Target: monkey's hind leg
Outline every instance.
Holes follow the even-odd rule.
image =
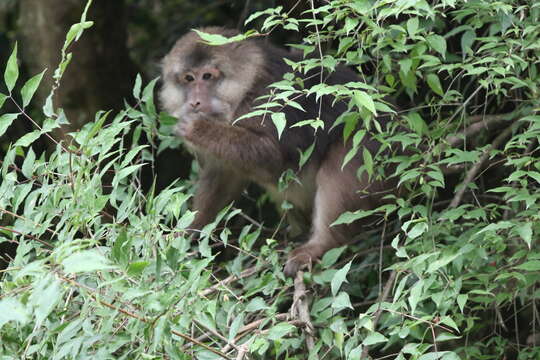
[[[358,224],[330,226],[343,212],[357,207],[358,198],[355,192],[359,185],[354,172],[354,167],[359,164],[352,164],[341,171],[341,153],[346,150],[340,146],[334,148],[332,153],[328,155],[317,174],[317,188],[315,196],[311,235],[309,241],[291,252],[284,269],[285,275],[293,277],[300,268],[307,266],[320,257],[327,251],[348,242],[354,233],[359,231]]]

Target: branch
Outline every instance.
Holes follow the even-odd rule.
[[[506,121],[513,120],[515,119],[515,114],[509,113],[507,114],[481,115],[469,117],[471,124],[461,132],[456,135],[451,135],[446,138],[446,143],[452,147],[457,145],[463,141],[463,139],[472,136],[476,134],[482,130],[489,130]]]
[[[306,288],[303,279],[303,272],[299,271],[296,275],[294,282],[294,286],[295,288],[293,298],[293,303],[291,307],[291,314],[293,318],[297,318],[305,324],[304,330],[306,334],[306,345],[309,351],[313,349],[315,344],[313,336],[314,328],[311,322],[309,311],[309,300],[307,294]]]
[[[385,302],[389,295],[397,274],[397,273],[394,269],[390,274],[390,275],[386,283],[384,288],[377,301],[380,305],[374,315],[373,323],[372,328],[375,330],[379,321],[382,311],[381,306],[383,302]],[[365,346],[359,359],[367,359],[369,354],[368,355],[369,347]]]
[[[31,239],[39,242],[44,245],[48,246],[49,248],[53,248],[53,246],[47,242],[36,237],[28,234],[25,234],[11,228],[6,227],[4,226],[0,226],[0,229],[3,230]]]
[[[487,160],[488,160],[491,150],[498,148],[507,137],[511,135],[513,128],[513,124],[508,127],[498,136],[495,139],[492,143],[483,153],[479,160],[468,172],[460,188],[452,200],[448,208],[453,208],[457,207],[460,203],[467,188],[468,184],[472,182]]]
[[[138,320],[145,323],[152,323],[153,321],[145,317],[121,308],[109,303],[99,299],[98,298],[94,290],[74,280],[70,279],[58,274],[58,277],[62,280],[71,284],[79,288],[83,288],[87,290],[91,299],[100,304],[106,307]],[[175,330],[171,330],[171,333],[189,342],[197,345],[225,359],[232,360],[227,355],[187,335]]]
[[[212,286],[198,293],[202,297],[207,296],[212,293],[218,290],[220,288],[219,287],[227,285],[233,282],[250,276],[257,272],[259,270],[255,267],[253,267],[245,270],[241,272],[238,276],[236,275],[232,275]]]

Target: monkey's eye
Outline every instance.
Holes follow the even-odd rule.
[[[194,81],[195,80],[193,76],[189,74],[187,74],[186,76],[185,74],[184,80],[188,82]]]
[[[212,78],[212,74],[210,73],[204,73],[202,77],[204,81],[205,80],[208,80]]]

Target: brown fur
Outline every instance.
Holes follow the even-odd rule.
[[[300,219],[312,216],[311,235],[309,241],[291,253],[285,267],[286,274],[294,275],[300,267],[307,265],[330,249],[345,243],[363,227],[361,222],[348,225],[330,226],[342,212],[360,209],[373,209],[381,203],[379,192],[394,185],[383,181],[370,181],[365,174],[358,180],[355,171],[363,164],[360,157],[355,158],[342,170],[343,157],[351,147],[343,144],[341,127],[328,131],[336,118],[347,109],[345,104],[325,95],[317,103],[313,95],[295,100],[305,108],[305,112],[292,108],[285,108],[288,126],[303,120],[317,118],[319,108],[323,110],[321,117],[325,124],[325,129],[319,130],[316,136],[310,126],[287,128],[279,139],[271,120],[258,117],[233,121],[251,110],[258,97],[269,93],[267,85],[282,79],[283,74],[290,71],[283,58],[299,60],[298,56],[254,39],[220,46],[211,46],[201,43],[197,33],[191,32],[180,39],[163,61],[163,85],[160,96],[163,107],[173,115],[180,118],[177,132],[196,155],[201,165],[201,172],[193,207],[198,211],[193,227],[200,228],[212,220],[221,209],[237,197],[248,182],[254,182],[267,189],[277,201],[286,199],[296,207],[292,218]],[[302,184],[292,184],[283,194],[277,191],[278,178],[287,169],[295,169]],[[357,80],[356,74],[345,68],[340,68],[325,79],[328,84],[338,84]],[[305,151],[316,139],[316,145],[311,157],[302,169],[298,169],[299,151]],[[207,27],[204,32],[234,36],[235,31]],[[379,147],[375,141],[366,136],[362,144],[374,152]],[[210,70],[221,75],[206,82],[201,74]],[[318,83],[319,76],[313,76],[305,82],[306,89]],[[188,83],[180,81],[186,72],[196,79]],[[204,113],[193,108],[200,103],[206,109]]]

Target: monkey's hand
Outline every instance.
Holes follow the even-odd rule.
[[[312,252],[312,246],[304,245],[294,250],[289,254],[288,259],[285,265],[284,269],[284,273],[286,276],[294,278],[297,272],[302,269],[306,268],[311,272],[312,262],[314,261],[319,257]]]
[[[196,123],[199,119],[199,117],[189,116],[185,116],[180,120],[176,126],[175,130],[176,134],[188,140],[192,135],[194,131]]]

